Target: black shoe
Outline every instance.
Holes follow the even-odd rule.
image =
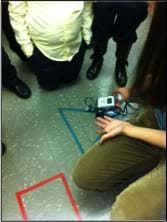
[[[27,85],[21,80],[18,78],[13,79],[12,81],[7,88],[11,91],[15,93],[15,94],[21,98],[27,99],[28,98],[31,96],[31,91]]]
[[[127,79],[126,66],[128,66],[128,62],[126,61],[120,60],[118,59],[116,63],[115,71],[115,75],[116,83],[119,85],[117,86],[124,87],[127,83]]]
[[[94,60],[93,61],[89,68],[88,69],[86,77],[87,75],[87,79],[91,80],[95,79],[98,75],[101,69],[103,62],[103,60],[98,60],[100,61]]]
[[[6,150],[6,147],[4,143],[2,143],[1,146],[1,153],[3,156]]]

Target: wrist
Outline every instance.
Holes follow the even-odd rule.
[[[123,130],[123,135],[130,136],[131,131],[132,131],[135,126],[128,122],[126,122],[124,127]]]

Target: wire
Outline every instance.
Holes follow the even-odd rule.
[[[91,112],[95,112],[96,110],[96,101],[91,97],[85,97],[84,104],[85,102],[86,107],[86,111]]]
[[[139,104],[135,103],[137,106],[136,108],[134,104],[133,106],[134,103],[133,102],[129,100],[130,101],[125,101],[125,104],[120,113],[122,116],[126,116],[130,113],[128,113],[128,108],[131,108],[134,112],[140,110],[140,108]],[[132,112],[131,114],[133,114]]]

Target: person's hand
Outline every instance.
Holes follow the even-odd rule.
[[[118,135],[124,135],[130,126],[131,127],[133,126],[128,122],[123,121],[121,120],[113,119],[107,116],[104,116],[104,118],[100,117],[97,117],[96,121],[96,125],[102,129],[97,130],[96,133],[102,136],[100,140],[100,144],[101,144],[105,141]]]
[[[154,1],[147,1],[148,7],[148,13],[152,16],[153,16],[155,8],[155,4],[156,5]]]
[[[123,100],[127,100],[130,96],[130,89],[124,87],[121,87],[113,89],[112,94],[114,95],[115,94],[119,94],[117,93],[121,94]]]

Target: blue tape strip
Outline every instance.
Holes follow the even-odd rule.
[[[70,132],[74,140],[77,145],[78,148],[81,154],[84,154],[85,150],[84,152],[84,149],[81,144],[75,132],[67,118],[64,112],[68,111],[73,112],[81,112],[88,113],[92,114],[92,113],[82,109],[74,108],[59,108],[58,110],[62,118]],[[93,144],[99,140],[101,136],[99,134],[96,138],[94,143]]]
[[[76,134],[70,123],[67,118],[64,112],[66,111],[81,112],[87,112],[87,111],[80,109],[63,108],[62,108],[59,108],[58,110],[61,116],[69,130],[75,142],[76,143],[79,150],[82,155],[84,152],[84,150],[77,136],[76,135]]]
[[[96,143],[101,137],[101,135],[98,135],[95,140]]]

